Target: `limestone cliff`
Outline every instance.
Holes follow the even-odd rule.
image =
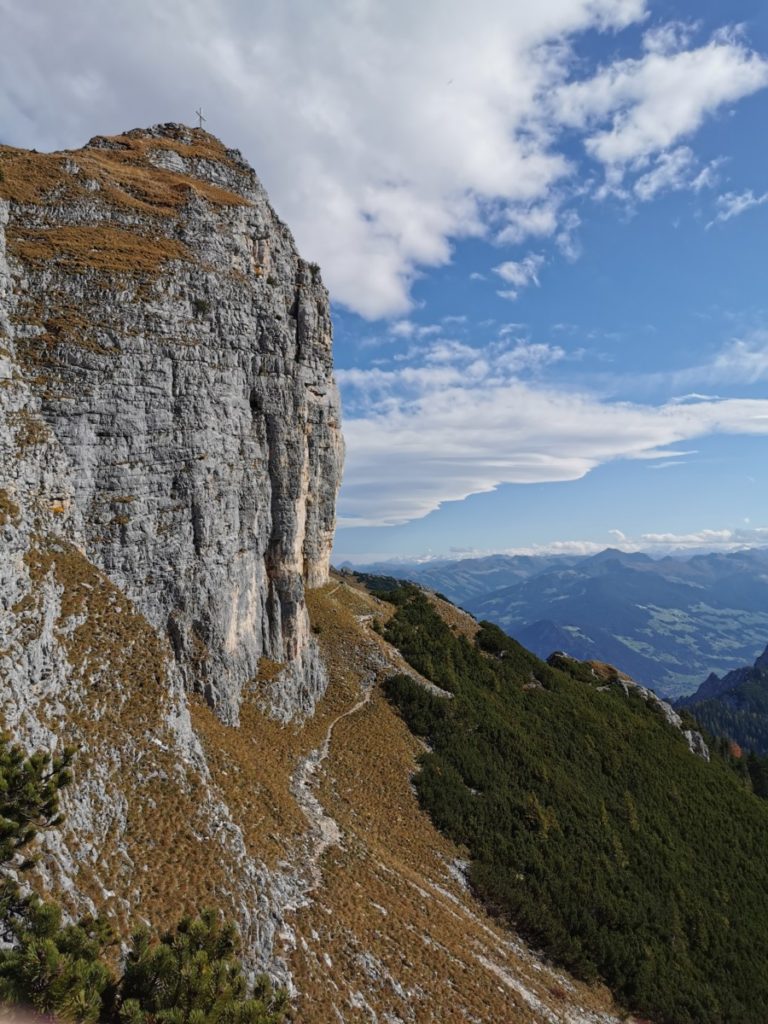
[[[124,936],[144,919],[161,929],[205,905],[217,906],[239,922],[248,969],[265,970],[290,989],[296,1020],[410,1022],[489,1021],[618,1024],[610,997],[550,968],[482,910],[464,881],[460,850],[439,834],[419,806],[411,782],[421,748],[376,685],[406,663],[373,627],[388,607],[342,578],[325,583],[342,455],[327,298],[316,268],[302,261],[253,173],[239,156],[202,131],[169,125],[93,141],[77,153],[35,154],[0,147],[0,722],[29,749],[75,745],[74,784],[65,792],[65,826],[44,837],[37,887],[52,892],[70,913],[99,912]]]
[[[17,565],[28,547],[68,539],[130,599],[153,626],[170,639],[177,671],[188,689],[202,691],[224,721],[237,722],[242,686],[257,677],[262,657],[284,667],[265,697],[284,719],[311,710],[326,681],[308,625],[303,588],[325,582],[342,458],[338,397],[332,374],[329,302],[316,267],[300,259],[289,231],[276,216],[258,179],[242,157],[202,131],[171,124],[92,141],[80,151],[42,155],[0,147],[0,325],[4,408],[1,492],[8,507],[20,509],[16,545],[5,549]],[[3,558],[6,587],[13,574]]]

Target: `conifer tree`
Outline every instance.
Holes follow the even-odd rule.
[[[23,890],[15,876],[35,864],[27,849],[40,832],[60,824],[59,793],[70,781],[71,750],[55,758],[39,752],[29,756],[0,735],[0,925],[7,948],[0,950],[0,1004],[24,1006],[70,1024],[281,1024],[288,1003],[285,991],[273,989],[265,976],[250,986],[238,958],[239,940],[235,925],[222,922],[215,910],[206,910],[197,918],[185,917],[176,928],[156,940],[147,928],[135,932],[120,978],[116,976],[107,953],[115,941],[105,922],[88,917],[67,924],[59,907]]]
[[[20,887],[9,869],[15,869],[14,873],[22,872],[34,865],[34,858],[29,856],[28,848],[40,831],[47,830],[60,824],[59,805],[59,793],[71,780],[70,768],[73,752],[66,748],[61,755],[52,757],[39,752],[28,757],[20,746],[10,743],[7,737],[0,736],[0,873],[0,923],[5,941],[13,941],[15,925],[23,918],[31,898],[22,896]]]
[[[230,923],[222,923],[215,911],[206,909],[197,919],[184,918],[174,930],[163,935],[159,942],[152,942],[150,933],[146,928],[135,933],[120,987],[119,1018],[125,1024],[277,1024],[282,1019],[287,1000],[283,992],[274,993],[266,978],[259,979],[251,992],[238,958],[239,944],[236,928]]]

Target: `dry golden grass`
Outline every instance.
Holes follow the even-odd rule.
[[[8,249],[17,257],[36,267],[46,264],[53,264],[69,272],[81,273],[87,270],[94,270],[117,275],[123,274],[154,273],[165,263],[172,260],[189,260],[189,250],[181,243],[158,234],[152,236],[103,224],[92,226],[64,226],[48,228],[8,228]]]
[[[214,790],[226,802],[252,856],[274,865],[295,862],[307,842],[307,822],[289,788],[300,759],[322,745],[333,724],[329,755],[316,777],[315,794],[342,829],[343,845],[329,848],[321,862],[322,882],[307,905],[290,918],[298,940],[287,956],[299,994],[292,1018],[305,1024],[326,1024],[331,1020],[366,1021],[387,1011],[417,1022],[497,1021],[512,1024],[542,1020],[513,986],[518,984],[558,1016],[574,1004],[597,1010],[611,1007],[605,991],[578,986],[528,957],[482,910],[448,868],[463,852],[435,830],[416,800],[411,783],[422,748],[376,687],[367,703],[344,718],[360,701],[361,685],[403,666],[400,657],[371,628],[372,619],[384,620],[392,609],[346,579],[337,579],[307,596],[313,622],[332,680],[313,718],[302,725],[283,726],[265,717],[258,706],[261,687],[276,676],[282,666],[266,661],[244,698],[239,729],[224,726],[201,699],[192,699],[192,722],[206,754]],[[54,579],[63,592],[56,633],[73,669],[73,693],[53,726],[64,740],[82,745],[77,773],[109,770],[109,789],[125,797],[125,810],[99,838],[68,835],[74,850],[94,841],[96,847],[81,857],[77,885],[126,932],[140,914],[163,926],[206,903],[235,911],[238,869],[212,829],[205,785],[177,756],[165,720],[168,713],[166,646],[122,593],[73,546],[39,540],[26,559],[38,595],[43,579]]]
[[[40,154],[0,145],[0,197],[24,204],[43,204],[55,194],[57,198],[95,197],[101,203],[165,217],[175,214],[193,191],[215,205],[242,205],[248,202],[243,196],[196,177],[154,166],[149,158],[152,150],[173,150],[183,157],[216,162],[240,171],[219,141],[202,131],[192,145],[171,139],[151,139],[140,134],[116,136],[108,139],[116,149],[85,148],[77,151]],[[74,161],[82,173],[69,173],[67,161]],[[99,187],[94,194],[93,182]]]
[[[201,698],[192,698],[191,707],[193,725],[205,751],[214,786],[229,808],[234,820],[241,828],[249,854],[272,866],[285,856],[287,846],[303,833],[307,825],[290,791],[290,776],[302,745],[296,734],[265,718],[256,703],[255,693],[246,694],[240,713],[240,727],[234,728],[223,724]]]
[[[219,139],[202,129],[194,129],[188,130],[183,128],[177,137],[148,137],[141,128],[111,136],[96,136],[91,142],[105,141],[111,145],[119,147],[118,151],[133,153],[142,156],[150,150],[160,150],[165,149],[174,151],[184,158],[199,159],[220,163],[234,170],[241,169],[227,149]],[[191,138],[191,143],[185,140]]]
[[[61,154],[42,154],[0,145],[0,198],[19,203],[38,203],[43,201],[63,184],[64,174]]]
[[[62,295],[56,295],[56,313],[44,321],[44,333],[33,341],[39,358],[47,364],[51,362],[51,349],[60,344],[73,344],[100,354],[106,354],[110,351],[96,339],[99,328],[105,326],[85,315],[82,310]],[[31,349],[31,341],[22,346],[27,354]]]
[[[60,378],[55,374],[60,365],[61,353],[57,351],[58,346],[70,345],[101,355],[113,356],[120,352],[114,341],[115,323],[104,320],[104,311],[97,306],[75,304],[63,290],[47,286],[44,293],[45,305],[38,295],[21,297],[14,320],[25,328],[34,327],[39,329],[35,332],[20,333],[16,340],[16,356],[19,363],[29,373],[41,396],[45,398],[62,397]],[[30,269],[44,269],[44,264],[30,264]],[[123,337],[129,338],[132,331],[122,328]],[[105,277],[111,280],[111,273],[105,272]]]
[[[6,490],[0,488],[0,527],[18,520],[20,513],[19,505],[14,501]]]
[[[427,592],[427,596],[430,602],[453,631],[466,636],[468,640],[474,641],[479,629],[479,624],[472,616],[433,593]]]
[[[515,1024],[543,1019],[502,976],[505,971],[555,1015],[574,1004],[598,1010],[611,1008],[607,992],[576,985],[515,949],[514,938],[495,925],[447,868],[464,853],[436,830],[418,804],[411,782],[422,748],[377,689],[368,704],[337,724],[317,796],[325,809],[343,827],[343,846],[330,849],[323,861],[323,883],[310,906],[290,922],[300,938],[289,960],[300,993],[295,1019],[303,1024],[322,1024],[330,1020],[369,1021],[374,1014],[396,1013],[405,1020],[451,1024],[470,1019]],[[311,596],[312,620],[323,624],[318,637],[329,664],[359,674],[383,652],[396,665],[399,657],[370,628],[368,616],[386,617],[381,603],[349,582],[334,583]],[[437,598],[437,608],[462,631],[472,632],[472,619]],[[480,956],[500,970],[501,975],[479,961]]]
[[[591,669],[594,675],[602,681],[611,682],[622,680],[631,681],[631,677],[622,672],[610,664],[593,660],[584,662],[584,664]]]
[[[335,671],[331,671],[331,684],[312,718],[305,723],[284,725],[267,717],[259,707],[265,684],[275,680],[283,666],[266,658],[261,659],[259,677],[244,691],[239,727],[233,728],[222,724],[209,707],[200,699],[193,699],[191,707],[193,725],[203,745],[215,787],[232,812],[234,821],[241,827],[249,852],[272,866],[288,855],[307,830],[307,822],[290,789],[290,782],[300,760],[321,744],[330,722],[354,702],[357,695],[357,680],[350,666],[344,666],[343,644],[344,626],[356,623],[348,608],[340,611],[341,625],[335,616],[324,617],[322,607],[314,620],[333,640]],[[311,592],[308,600],[314,608],[323,603]]]
[[[17,451],[45,444],[51,437],[50,430],[40,417],[26,409],[21,409],[9,414],[8,421],[14,431],[14,438]]]
[[[168,721],[170,709],[167,669],[169,652],[165,643],[121,591],[75,547],[59,540],[39,541],[26,555],[32,588],[23,611],[31,624],[39,607],[43,581],[51,578],[60,589],[60,610],[54,627],[57,640],[72,668],[72,688],[65,703],[47,709],[47,722],[61,739],[79,749],[75,764],[76,780],[96,772],[104,785],[104,797],[116,803],[95,807],[97,818],[110,824],[96,836],[76,833],[65,823],[65,835],[79,865],[77,888],[126,935],[142,916],[161,927],[171,926],[184,912],[217,903],[231,914],[236,911],[232,880],[236,867],[211,817],[203,782],[192,768],[180,760]]]

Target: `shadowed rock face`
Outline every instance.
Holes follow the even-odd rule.
[[[171,124],[92,141],[80,151],[39,155],[0,146],[0,346],[7,385],[4,395],[2,492],[13,507],[20,537],[58,536],[72,542],[124,592],[152,625],[166,635],[185,687],[202,690],[224,721],[237,722],[242,687],[257,676],[263,656],[286,667],[264,694],[281,718],[311,712],[326,680],[308,624],[303,590],[326,581],[342,461],[339,404],[332,372],[330,306],[316,267],[299,258],[291,234],[272,209],[258,179],[242,157],[202,131]]]

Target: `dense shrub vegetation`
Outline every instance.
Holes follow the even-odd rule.
[[[762,671],[743,681],[729,691],[717,697],[698,701],[687,700],[686,707],[711,734],[729,737],[746,750],[752,750],[763,756],[768,755],[768,672]]]
[[[387,693],[414,732],[428,739],[432,751],[424,755],[416,784],[420,799],[438,826],[471,852],[470,880],[482,899],[552,957],[586,979],[602,978],[626,1005],[667,1024],[765,1024],[768,995],[768,805],[751,792],[748,773],[737,774],[721,757],[707,763],[690,752],[682,736],[636,694],[607,685],[578,662],[566,673],[541,662],[496,627],[483,622],[475,644],[451,631],[418,588],[403,585],[385,595],[398,607],[385,632],[413,667],[453,695],[451,699],[432,694],[404,674],[389,679]]]
[[[238,958],[238,935],[233,925],[222,923],[214,911],[205,911],[196,919],[184,918],[175,929],[158,939],[146,928],[134,934],[119,975],[114,971],[114,940],[104,922],[88,918],[66,924],[58,907],[23,889],[10,872],[22,873],[33,864],[27,852],[38,831],[59,825],[58,793],[70,781],[71,752],[53,760],[40,753],[27,758],[21,749],[0,738],[0,928],[7,947],[0,951],[0,1004],[23,1006],[65,1022],[125,1024],[280,1024],[287,1004],[285,993],[272,991],[266,978],[249,987]]]

